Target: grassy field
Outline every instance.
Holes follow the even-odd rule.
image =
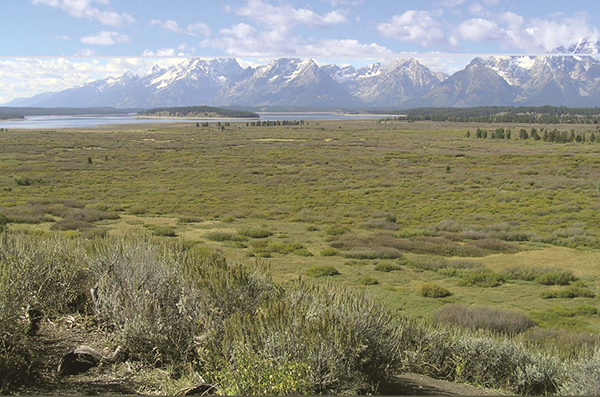
[[[356,120],[352,121],[314,121],[282,126],[251,126],[243,122],[221,126],[171,123],[52,131],[0,130],[0,229],[9,229],[0,235],[0,372],[7,380],[20,373],[13,384],[0,381],[0,393],[27,382],[35,333],[26,328],[24,308],[36,308],[49,319],[72,314],[89,317],[108,344],[121,343],[131,350],[144,375],[158,368],[189,387],[201,374],[224,394],[351,394],[377,392],[388,375],[406,371],[524,394],[595,392],[600,340],[600,270],[600,142],[555,143],[514,138],[521,128],[554,129],[562,126],[484,125],[486,129],[512,128],[512,139],[481,139],[474,136],[479,124]],[[597,132],[595,125],[568,125],[578,134]],[[163,382],[155,391],[166,395],[175,391]]]
[[[369,290],[388,305],[412,316],[430,318],[443,304],[454,303],[510,309],[540,316],[558,305],[573,309],[583,304],[598,306],[597,298],[585,297],[542,299],[540,294],[558,292],[567,287],[520,280],[503,279],[496,288],[465,284],[458,275],[411,266],[423,258],[467,259],[498,275],[511,266],[569,269],[594,294],[600,291],[598,265],[600,257],[600,143],[560,144],[529,140],[507,140],[475,139],[473,124],[357,121],[317,121],[298,126],[249,127],[244,123],[233,123],[223,131],[183,124],[128,126],[101,129],[46,131],[14,130],[0,133],[0,206],[12,229],[80,235],[126,234],[139,228],[166,238],[178,237],[223,253],[227,258],[244,263],[259,259],[270,263],[274,280],[283,283],[301,278],[317,283],[335,282]],[[556,326],[579,331],[600,332],[600,316],[579,313],[565,324],[557,322]],[[419,296],[419,285],[433,281],[452,293],[441,300]],[[331,277],[307,277],[306,270],[315,265],[331,265],[341,274]],[[391,271],[380,271],[378,264],[396,267]],[[575,126],[582,131],[593,131],[593,126]],[[510,125],[515,132],[523,126]]]

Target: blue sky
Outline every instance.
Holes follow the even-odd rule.
[[[422,54],[422,62],[434,70],[452,72],[463,67],[471,59],[425,56],[434,53],[541,53],[562,45],[567,47],[582,39],[600,40],[600,0],[557,1],[505,0],[243,0],[10,0],[3,0],[0,7],[3,17],[0,45],[0,102],[45,91],[62,89],[112,75],[122,75],[127,69],[139,74],[147,73],[153,63],[172,64],[177,59],[149,58],[155,56],[237,56],[254,63],[264,63],[260,56],[314,57],[324,62],[367,64],[396,53],[411,52]]]

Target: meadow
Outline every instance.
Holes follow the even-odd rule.
[[[393,370],[406,370],[523,393],[567,392],[576,376],[561,382],[541,380],[557,371],[553,359],[578,360],[572,367],[583,368],[593,359],[600,331],[598,308],[600,244],[600,142],[559,143],[520,139],[516,132],[533,125],[485,125],[486,129],[511,128],[513,139],[479,139],[474,132],[482,126],[474,123],[418,122],[383,120],[315,121],[285,125],[254,126],[238,121],[225,126],[186,124],[137,125],[103,129],[43,131],[13,130],[0,132],[0,213],[9,235],[42,240],[58,236],[64,244],[114,244],[133,235],[160,244],[179,244],[199,256],[214,255],[243,266],[265,265],[274,285],[285,289],[312,288],[322,291],[342,289],[373,297],[368,310],[380,310],[402,319],[410,343],[390,330],[386,319],[376,331],[389,338],[394,335],[413,356],[386,358],[380,345],[372,363],[401,361]],[[416,335],[436,346],[453,343],[452,350],[465,341],[517,343],[553,362],[542,371],[505,383],[511,376],[495,374],[491,379],[469,379],[467,375],[470,362],[433,365]],[[372,391],[374,364],[359,386],[342,386],[327,382],[325,376],[290,392]],[[310,370],[292,359],[264,369],[268,374]],[[223,332],[232,339],[259,340],[255,335],[236,335],[232,324],[249,320],[232,318]],[[239,355],[228,352],[228,360],[243,366],[256,359],[256,351]],[[209,364],[223,377],[243,376],[215,361]],[[597,132],[595,125],[568,125],[578,134]],[[565,130],[561,125],[534,125],[538,128]],[[224,387],[221,391],[237,394],[249,391]],[[539,379],[539,389],[522,379]],[[440,329],[455,336],[439,339]],[[317,291],[314,299],[328,299]],[[281,310],[270,306],[264,312]],[[273,389],[255,389],[270,394]],[[23,303],[35,303],[31,296]]]

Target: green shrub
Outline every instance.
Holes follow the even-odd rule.
[[[465,328],[484,329],[500,334],[507,335],[513,335],[521,333],[534,326],[535,324],[534,320],[528,315],[518,312],[481,307],[470,307],[457,304],[450,304],[442,307],[435,312],[434,319],[436,322],[447,323]]]
[[[365,266],[369,264],[369,261],[363,260],[352,260],[344,263],[344,265],[350,266],[354,266],[359,267]]]
[[[243,230],[239,232],[240,235],[256,239],[261,239],[269,237],[273,235],[273,233],[267,230],[263,229],[252,229],[250,230]]]
[[[540,294],[540,298],[543,299],[554,299],[558,297],[556,292],[552,291],[542,291]]]
[[[590,305],[584,304],[578,306],[574,308],[576,315],[583,316],[593,316],[598,315],[598,309],[595,307]]]
[[[323,287],[311,286],[301,282],[290,286],[287,291],[264,302],[258,312],[234,315],[224,323],[224,338],[215,342],[225,358],[222,368],[242,374],[249,372],[246,376],[235,377],[229,382],[225,376],[220,377],[226,385],[249,386],[244,390],[230,390],[246,394],[260,394],[268,392],[295,394],[337,394],[362,395],[376,392],[378,386],[399,369],[402,355],[402,324],[395,316],[367,294],[329,285]],[[280,384],[288,386],[287,390],[267,390],[267,380],[270,376],[280,381],[269,384],[276,386]],[[295,367],[299,377],[293,377],[291,372],[285,373]],[[256,384],[256,389],[249,387]]]
[[[433,298],[444,298],[453,294],[447,289],[435,283],[425,283],[420,285],[418,289],[418,294],[424,297]]]
[[[468,271],[460,276],[461,278],[458,284],[461,286],[473,286],[473,285],[486,288],[500,286],[505,280],[503,276],[489,271]]]
[[[323,256],[327,257],[330,256],[335,256],[339,254],[339,252],[337,249],[333,248],[326,248],[320,252],[320,255]]]
[[[276,362],[268,358],[262,358],[254,352],[236,352],[232,364],[221,371],[217,376],[220,385],[219,392],[223,395],[263,395],[267,396],[300,395],[312,395],[316,394],[315,386],[310,383],[311,368],[306,363],[295,361]]]
[[[202,218],[201,218],[194,216],[182,216],[178,219],[178,223],[184,224],[191,223],[199,223],[203,221]]]
[[[366,276],[362,276],[359,280],[359,283],[366,286],[379,284],[379,281],[375,278],[372,277],[368,275],[364,275]]]
[[[212,241],[220,242],[229,241],[247,241],[248,239],[247,237],[231,233],[224,232],[220,232],[215,232],[207,233],[206,238]]]
[[[176,237],[176,233],[174,229],[171,227],[158,227],[153,230],[153,234],[156,236],[163,237]]]
[[[310,226],[307,226],[305,230],[311,232],[315,231],[319,231],[320,229],[316,226],[312,225],[308,225]]]
[[[380,263],[375,266],[374,270],[376,271],[385,272],[389,272],[394,271],[401,270],[401,267],[397,265],[389,263]]]
[[[296,255],[304,257],[310,257],[314,255],[309,251],[307,249],[301,248],[302,249],[298,249],[293,252]]]
[[[349,228],[345,226],[331,226],[326,229],[326,233],[331,236],[336,236],[343,235],[350,232]]]
[[[143,215],[148,213],[148,209],[145,206],[141,205],[133,205],[135,206],[131,206],[127,211],[128,214],[133,215]]]
[[[567,271],[563,270],[564,271],[551,271],[541,274],[536,277],[534,281],[540,284],[547,285],[567,285],[571,282],[576,280],[576,278],[571,271]]]
[[[339,275],[339,271],[332,266],[328,265],[316,265],[308,268],[305,272],[306,275],[313,277],[323,277]]]

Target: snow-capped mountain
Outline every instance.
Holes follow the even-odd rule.
[[[61,107],[87,107],[108,106],[120,108],[145,108],[167,106],[182,106],[208,103],[227,83],[244,79],[250,71],[242,68],[235,59],[215,59],[211,60],[189,59],[177,65],[165,69],[155,66],[150,74],[141,77],[128,72],[117,78],[111,77],[59,92],[53,95],[43,97],[41,101],[19,99],[20,106]]]
[[[450,76],[433,72],[414,59],[397,60],[386,64],[376,63],[357,69],[351,66],[321,65],[310,59],[277,59],[264,66],[242,68],[236,59],[189,59],[169,68],[154,67],[148,75],[140,76],[128,72],[119,77],[111,77],[55,93],[43,93],[31,98],[20,98],[10,102],[9,106],[142,108],[198,105],[235,106],[386,107],[448,106],[459,107],[494,105],[521,105],[600,106],[600,62],[594,56],[560,54],[600,53],[600,42],[581,41],[567,49],[558,48],[546,56],[496,56],[474,59],[463,69]]]
[[[488,105],[529,105],[533,106],[548,105],[579,107],[600,106],[600,61],[590,56],[560,56],[556,54],[573,52],[582,53],[584,49],[597,54],[598,43],[581,42],[567,50],[558,48],[547,56],[530,57],[526,56],[495,56],[487,58],[476,58],[464,69],[452,75],[418,100],[411,101],[404,105],[417,106],[449,106],[462,107]]]
[[[253,74],[243,80],[230,82],[209,102],[214,105],[270,106],[345,106],[358,104],[355,98],[345,90],[311,59],[284,59],[273,60],[267,65],[256,68]]]

